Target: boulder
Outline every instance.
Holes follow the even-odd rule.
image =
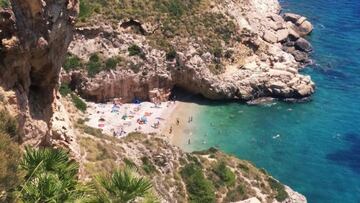
[[[289,33],[288,29],[280,29],[282,30],[278,30],[276,33],[277,39],[278,42],[282,42],[286,40],[288,37]]]
[[[289,13],[285,13],[283,17],[285,21],[289,21],[295,24],[296,24],[296,22],[303,16],[297,15],[299,14]]]
[[[289,28],[289,38],[293,41],[294,41],[300,38],[300,36],[297,31],[296,32],[293,28]]]
[[[313,29],[313,25],[308,21],[305,21],[301,23],[298,27],[298,31],[301,36],[303,36],[307,35],[311,33]]]
[[[312,32],[313,28],[313,25],[304,17],[296,14],[290,13],[285,13],[283,17],[285,21],[286,21],[289,28],[293,30],[299,35],[302,37],[303,36],[305,36]]]
[[[265,31],[263,37],[264,40],[270,43],[274,43],[278,42],[277,37],[273,32],[269,31]]]
[[[308,54],[304,52],[297,50],[292,51],[291,53],[294,57],[297,62],[306,63],[308,60]]]
[[[307,18],[302,16],[303,17],[301,17],[297,20],[295,24],[298,26],[300,25],[307,20]]]
[[[312,47],[310,43],[310,42],[307,41],[307,40],[303,38],[299,38],[295,43],[295,48],[298,50],[303,51],[308,53],[312,51]]]

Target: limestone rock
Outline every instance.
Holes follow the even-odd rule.
[[[270,43],[274,43],[278,42],[278,38],[273,32],[269,31],[265,31],[263,35],[263,39],[268,42]]]
[[[11,0],[12,9],[0,9],[0,56],[0,85],[7,93],[14,93],[8,105],[9,109],[18,114],[19,125],[21,132],[21,138],[23,143],[35,146],[43,145],[48,146],[52,145],[56,139],[63,139],[62,136],[53,137],[52,128],[52,119],[53,114],[56,110],[56,94],[58,83],[60,70],[70,42],[72,38],[73,30],[73,19],[77,16],[79,0],[55,1],[31,0]]]
[[[278,30],[276,33],[277,37],[277,42],[281,42],[285,41],[288,37],[289,35],[289,31],[286,29],[280,29],[282,30]]]
[[[152,101],[157,100],[164,101],[175,86],[196,94],[200,94],[209,99],[224,100],[230,99],[251,100],[262,97],[291,98],[300,98],[304,96],[310,96],[315,90],[314,84],[297,71],[306,59],[302,51],[295,52],[295,40],[301,38],[296,31],[297,27],[293,22],[307,22],[300,16],[293,16],[290,22],[289,17],[284,18],[279,15],[279,3],[275,0],[264,1],[252,0],[245,6],[234,1],[227,0],[218,4],[209,12],[220,12],[230,18],[243,29],[239,33],[239,43],[227,45],[225,52],[233,52],[231,59],[223,63],[224,58],[216,57],[208,51],[198,51],[202,44],[186,37],[177,37],[171,42],[175,46],[178,40],[187,45],[183,47],[178,47],[176,59],[168,61],[165,58],[166,53],[150,45],[146,35],[142,35],[137,32],[130,32],[126,29],[108,29],[106,22],[101,22],[96,26],[77,29],[74,39],[69,48],[69,52],[79,57],[86,62],[91,54],[95,52],[101,53],[105,59],[115,56],[122,56],[126,61],[111,71],[103,71],[93,77],[89,77],[85,70],[68,72],[62,76],[63,80],[71,83],[79,94],[86,99],[98,102],[110,101],[115,98],[121,98],[124,102],[131,101],[135,98]],[[129,57],[127,49],[131,44],[138,44],[146,56],[146,61],[138,57]],[[224,65],[224,71],[215,75],[210,71],[215,61]],[[290,81],[308,81],[294,84]]]
[[[285,21],[289,21],[295,24],[298,20],[299,18],[300,20],[301,16],[297,14],[291,13],[285,13],[283,17]]]
[[[299,35],[302,37],[307,35],[312,32],[313,28],[313,25],[304,17],[296,14],[290,13],[285,13],[283,17],[285,21],[287,21],[292,29]]]

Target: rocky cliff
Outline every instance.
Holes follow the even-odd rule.
[[[56,143],[59,145],[66,145],[70,142],[72,138],[66,137],[53,125],[53,120],[60,120],[64,125],[61,125],[60,130],[65,131],[66,121],[66,113],[57,99],[57,90],[60,70],[66,54],[68,46],[72,39],[75,18],[78,12],[79,0],[10,0],[12,8],[0,8],[0,89],[2,101],[5,107],[18,118],[22,136],[20,141],[26,144],[31,144],[36,146],[43,145],[52,145]]]
[[[299,99],[310,96],[314,91],[314,85],[309,76],[300,75],[299,70],[303,65],[311,62],[308,58],[308,54],[311,50],[311,45],[303,38],[313,30],[311,23],[304,17],[294,14],[280,14],[280,7],[277,0],[266,1],[250,0],[232,0],[220,1],[214,0],[186,1],[172,5],[173,1],[148,1],[144,4],[137,0],[134,6],[126,1],[121,5],[114,7],[112,12],[102,8],[98,10],[94,0],[95,12],[78,23],[74,41],[70,44],[69,53],[69,61],[70,65],[67,70],[63,72],[63,82],[70,84],[71,88],[76,90],[84,97],[91,100],[101,102],[110,100],[114,98],[121,98],[125,101],[130,101],[136,98],[144,100],[166,100],[172,88],[176,86],[191,92],[200,94],[211,99],[229,99],[250,100],[262,97],[291,98]],[[103,63],[94,62],[94,55],[100,58]],[[107,66],[109,60],[114,62],[112,67]],[[159,3],[162,7],[158,12]],[[91,22],[97,21],[96,26]]]
[[[120,140],[105,136],[100,138],[92,135],[83,134],[80,139],[80,144],[84,161],[85,169],[82,174],[84,178],[91,178],[91,175],[98,174],[111,170],[111,166],[122,166],[127,165],[135,169],[140,174],[150,179],[153,184],[153,194],[159,202],[274,202],[301,203],[306,202],[306,198],[302,195],[283,185],[269,175],[265,170],[254,167],[251,163],[235,158],[213,148],[206,151],[189,153],[184,152],[178,148],[169,144],[166,137],[152,134],[148,135],[133,133],[124,139]]]

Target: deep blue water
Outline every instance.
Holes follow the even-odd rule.
[[[258,166],[264,168],[279,180],[305,195],[310,203],[352,203],[360,202],[360,0],[281,0],[284,10],[298,13],[306,16],[314,23],[315,30],[308,38],[315,50],[312,57],[317,63],[302,72],[311,75],[317,86],[317,90],[311,102],[303,104],[288,104],[279,102],[265,106],[248,106],[236,103],[211,103],[200,107],[201,113],[197,119],[201,121],[196,130],[197,136],[193,138],[191,145],[184,147],[195,149],[203,149],[212,146],[218,146],[223,150],[244,159],[250,160]]]

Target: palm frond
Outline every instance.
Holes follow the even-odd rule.
[[[117,170],[110,176],[102,176],[97,178],[98,182],[102,186],[103,190],[102,193],[104,194],[100,197],[107,199],[110,202],[130,202],[138,197],[142,197],[153,187],[150,181],[141,177],[136,177],[129,168],[121,170]]]

